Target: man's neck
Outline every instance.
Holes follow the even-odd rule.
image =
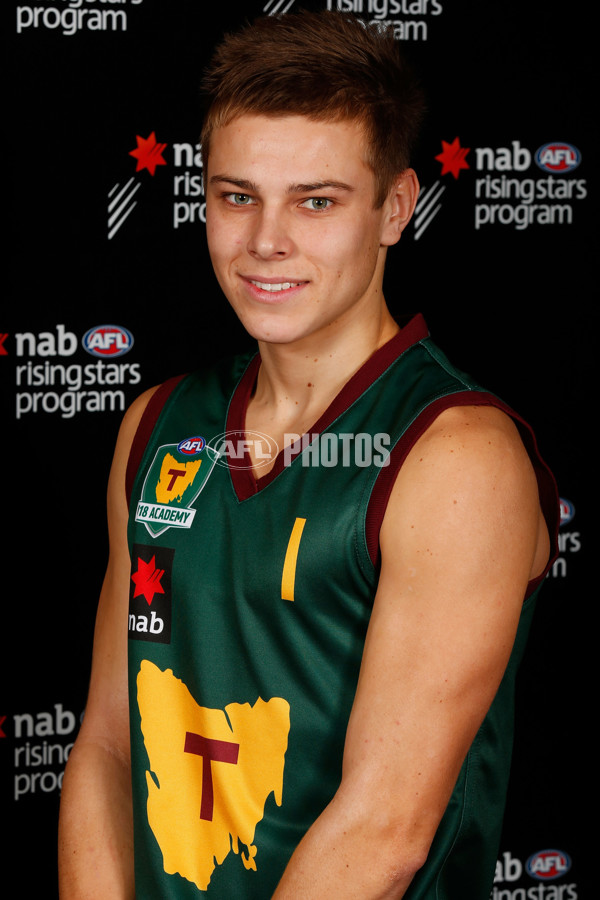
[[[304,434],[320,417],[344,385],[372,354],[398,332],[398,326],[384,306],[379,316],[367,322],[362,321],[337,332],[334,327],[317,338],[313,335],[293,344],[272,344],[260,342],[261,363],[255,392],[249,404],[246,417],[246,429],[266,432],[276,440],[281,448],[285,444],[285,434]]]

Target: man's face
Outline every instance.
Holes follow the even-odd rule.
[[[271,343],[285,343],[332,334],[331,329],[339,329],[380,312],[383,302],[381,287],[386,245],[396,242],[389,225],[390,203],[374,210],[374,175],[365,162],[365,139],[356,122],[314,122],[302,116],[274,117],[243,115],[212,133],[206,185],[208,247],[219,284],[248,332],[257,339]]]

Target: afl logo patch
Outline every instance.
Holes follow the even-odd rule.
[[[187,438],[178,444],[177,449],[180,453],[187,455],[195,455],[201,452],[207,444],[204,438],[200,436],[196,436],[194,437]]]

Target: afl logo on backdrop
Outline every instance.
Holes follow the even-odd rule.
[[[555,142],[542,145],[535,154],[535,160],[538,167],[545,171],[553,173],[564,174],[571,171],[577,167],[581,160],[581,154],[577,148],[567,143]]]
[[[560,498],[560,525],[566,525],[574,518],[575,514],[575,510],[574,506],[572,502],[564,498]]]
[[[538,852],[529,857],[526,864],[526,869],[529,875],[534,878],[543,881],[550,881],[558,878],[566,874],[571,867],[571,861],[569,856],[562,851],[554,849],[547,849]]]
[[[115,325],[100,325],[87,331],[82,340],[83,347],[89,354],[102,358],[113,358],[124,355],[132,348],[134,341],[132,334],[125,328]]]

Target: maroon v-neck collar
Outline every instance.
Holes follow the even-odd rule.
[[[369,357],[357,372],[350,378],[318,420],[308,431],[311,435],[323,433],[339,415],[347,409],[391,364],[397,357],[415,343],[427,337],[429,333],[422,314],[417,314],[392,338]],[[245,431],[246,411],[256,384],[257,375],[261,365],[260,354],[255,354],[235,390],[229,408],[227,422],[227,433]],[[246,450],[246,467],[229,467],[232,481],[238,500],[242,501],[256,494],[277,477],[284,467],[284,453],[280,451],[271,470],[265,475],[256,479],[253,473],[250,457]]]

